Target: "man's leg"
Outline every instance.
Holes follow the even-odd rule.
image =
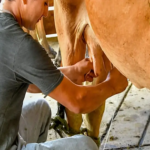
[[[47,135],[50,123],[51,115],[51,110],[47,102],[43,99],[38,99],[40,100],[34,99],[26,99],[23,104],[22,112],[20,122],[19,128],[19,132],[22,138],[28,143],[45,142],[47,138]]]
[[[98,150],[98,147],[97,146],[91,138],[87,136],[79,135],[75,135],[77,136],[67,137],[69,138],[64,138],[56,140],[50,141],[43,143],[34,143],[28,144],[25,146],[23,146],[22,150]]]
[[[98,150],[98,148],[91,138],[81,135],[77,135],[72,137],[60,139],[56,140],[45,142],[46,141],[49,126],[51,114],[50,108],[46,101],[41,99],[39,100],[25,100],[23,106],[22,113],[20,121],[20,125],[19,132],[20,134],[27,143],[26,147],[25,144],[21,150],[61,150],[59,149],[66,150]],[[44,142],[46,143],[40,143],[40,142]]]

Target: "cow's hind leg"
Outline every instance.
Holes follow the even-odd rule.
[[[70,135],[80,134],[80,129],[82,122],[82,115],[80,114],[76,114],[70,111],[66,108],[66,113],[67,117],[68,125],[70,129]]]
[[[93,83],[94,85],[98,84],[102,82],[106,79],[108,72],[111,68],[111,64],[105,55],[102,51],[100,46],[93,32],[92,28],[88,25],[87,25],[84,31],[84,38],[87,44],[88,48],[89,56],[92,62],[93,62],[94,68],[94,73],[98,76]],[[84,121],[87,128],[88,134],[88,136],[92,137],[94,141],[95,141],[98,146],[100,145],[99,132],[99,130],[103,114],[105,107],[105,103],[96,110],[88,114],[84,115]],[[100,97],[99,98],[100,100]]]
[[[86,126],[88,134],[88,136],[90,136],[99,147],[100,145],[99,130],[101,122],[105,108],[105,102],[104,104],[94,111],[88,114],[85,114],[84,117],[84,122]]]
[[[90,136],[95,142],[99,147],[100,145],[100,140],[99,136],[100,126],[103,115],[105,108],[105,102],[104,104],[99,107],[99,108],[92,112],[87,114],[83,115],[85,125],[87,129],[88,136]],[[105,81],[105,77],[104,75],[102,79],[101,76],[97,78],[96,78],[93,83],[93,85],[95,85],[102,82],[104,79]]]
[[[90,136],[95,141],[98,146],[100,146],[100,140],[99,136],[100,126],[103,115],[105,108],[105,103],[102,105],[96,110],[90,113],[83,115],[85,125],[86,125],[88,136]],[[105,55],[103,53],[103,59],[105,67],[105,73],[103,73],[103,75],[98,77],[93,83],[95,85],[102,82],[106,79],[108,73],[112,67],[111,63],[109,61]]]
[[[105,108],[105,102],[104,104],[99,107],[99,108],[92,112],[87,114],[83,115],[84,122],[87,129],[87,133],[89,137],[90,136],[99,147],[100,145],[99,131],[101,122]],[[98,79],[97,81],[93,84],[97,84]]]

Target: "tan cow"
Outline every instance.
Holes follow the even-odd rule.
[[[85,5],[84,0],[80,1],[72,1],[70,0],[66,1],[62,0],[59,1],[55,0],[55,10],[56,26],[58,35],[59,43],[61,48],[63,61],[63,66],[72,65],[84,58],[85,56],[86,44],[88,47],[89,53],[91,61],[93,61],[94,65],[94,70],[95,74],[100,76],[96,79],[96,84],[103,81],[106,77],[108,72],[111,68],[111,65],[109,61],[102,51],[100,46],[96,38],[90,25]],[[100,108],[89,114],[85,115],[86,124],[88,131],[88,135],[92,137],[98,144],[99,142],[100,141],[96,139],[99,137],[99,128],[104,109],[105,105],[104,103],[104,105],[100,107]],[[82,121],[82,116],[80,115],[76,115],[71,112],[68,110],[66,110],[67,114],[68,122],[71,129],[76,133],[80,132],[80,128]],[[47,49],[45,35],[45,33],[42,20],[37,24],[36,30],[32,34],[35,39],[39,40],[42,45]],[[47,33],[51,33],[49,32],[47,31]]]
[[[150,88],[150,4],[149,0],[85,0],[88,13],[92,27],[96,35],[103,50],[107,56],[114,65],[139,88],[144,88],[142,87]]]
[[[54,0],[55,12],[54,10],[55,20],[56,29],[58,36],[58,38],[62,56],[62,62],[63,66],[65,66],[72,65],[81,60],[85,57],[86,45],[88,49],[91,61],[93,61],[94,65],[94,70],[95,74],[100,76],[96,79],[96,84],[101,82],[105,80],[106,77],[108,72],[111,68],[111,64],[102,51],[100,46],[91,27],[86,9],[84,0]],[[98,145],[99,143],[99,139],[98,141],[99,133],[99,129],[103,113],[105,106],[105,104],[93,112],[90,113],[85,115],[85,123],[88,130],[88,135],[92,137],[96,142]],[[75,114],[66,109],[67,116],[68,120],[68,123],[71,129],[76,133],[80,132],[80,128],[82,123],[82,116],[80,115]]]

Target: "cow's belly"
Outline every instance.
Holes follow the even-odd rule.
[[[101,46],[103,50],[112,63],[127,77],[138,87],[145,87],[150,88],[150,5],[147,0],[120,0],[122,1],[114,0],[95,0],[93,4],[93,0],[86,0],[86,4],[88,12],[92,27],[95,33],[99,40]]]

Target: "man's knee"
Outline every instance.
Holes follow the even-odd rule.
[[[28,99],[30,100],[25,100],[24,103],[22,111],[22,114],[20,119],[19,132],[24,139],[27,143],[42,142],[44,142],[45,141],[47,137],[47,133],[49,128],[51,116],[51,110],[49,104],[43,99]],[[34,127],[34,131],[33,129]]]
[[[31,99],[26,99],[24,100],[23,105],[22,111],[23,113],[26,112],[24,113],[28,112],[32,113],[34,111],[32,110],[39,112],[41,111],[39,110],[44,110],[50,113],[51,116],[51,110],[49,105],[45,99],[41,98],[39,99],[33,98]]]
[[[39,99],[36,101],[36,105],[37,109],[42,111],[42,113],[47,113],[50,117],[51,119],[51,109],[48,103],[45,99]]]

